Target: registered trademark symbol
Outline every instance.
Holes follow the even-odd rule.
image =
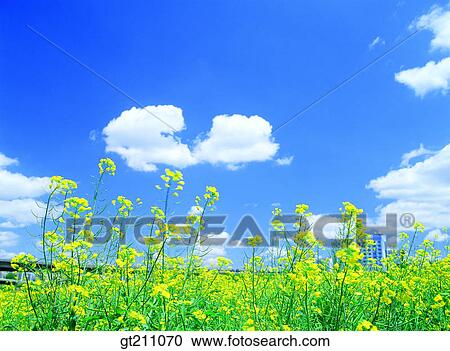
[[[413,214],[409,213],[405,213],[401,215],[399,219],[400,224],[405,228],[412,228],[415,222],[415,218]]]

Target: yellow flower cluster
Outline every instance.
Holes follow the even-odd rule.
[[[33,255],[24,253],[20,253],[11,260],[11,265],[15,270],[21,272],[29,270],[27,269],[33,268],[36,266],[37,260]]]
[[[105,173],[110,174],[108,175],[114,176],[116,171],[116,166],[114,162],[109,158],[103,158],[99,161],[98,166],[100,175],[102,175]]]
[[[173,196],[177,197],[179,196],[179,192],[183,190],[185,184],[182,172],[178,170],[172,170],[168,168],[165,169],[165,174],[161,175],[161,178],[164,182],[163,186],[167,189],[171,189],[173,187],[172,197]],[[159,185],[155,185],[158,190],[160,190],[163,188]]]
[[[64,194],[68,194],[72,193],[73,190],[77,189],[77,184],[75,181],[64,178],[61,176],[52,176],[50,180],[50,184],[49,187],[52,192],[56,191],[60,192]]]
[[[366,320],[365,320],[358,324],[358,325],[356,329],[358,331],[376,331],[379,329],[370,322]]]
[[[12,259],[12,279],[20,279],[13,285],[0,285],[0,330],[353,330],[364,331],[387,330],[450,330],[450,256],[434,248],[433,242],[425,240],[418,250],[411,251],[412,243],[408,242],[383,260],[381,265],[374,263],[362,265],[365,250],[374,243],[363,239],[365,230],[358,217],[363,211],[347,201],[343,204],[342,213],[344,242],[341,247],[333,249],[325,259],[316,254],[320,247],[304,219],[312,214],[306,204],[298,204],[294,209],[299,221],[294,236],[280,241],[281,248],[259,248],[264,239],[258,235],[250,240],[251,249],[241,271],[233,271],[233,262],[227,257],[210,258],[195,246],[188,247],[185,253],[178,249],[175,255],[167,249],[167,239],[179,234],[179,228],[168,222],[169,194],[183,191],[184,183],[182,172],[166,169],[161,178],[164,182],[164,205],[151,207],[151,213],[155,220],[143,252],[132,245],[123,245],[121,229],[116,225],[112,227],[115,234],[104,247],[93,247],[94,232],[84,227],[72,240],[65,241],[60,226],[66,218],[90,218],[93,211],[86,198],[65,196],[76,189],[76,183],[61,177],[52,177],[51,188],[65,205],[59,220],[48,219],[40,235],[43,256],[39,259],[28,253],[21,253]],[[191,221],[193,231],[198,235],[204,227],[203,213],[214,208],[220,195],[215,187],[207,186],[204,195],[195,197],[196,212]],[[113,202],[116,207],[116,217],[128,217],[133,209],[133,201],[119,195]],[[108,158],[99,162],[100,174],[115,174],[115,166]],[[418,222],[414,228],[414,237],[426,229]],[[282,209],[275,208],[272,215],[281,217]],[[282,222],[271,224],[284,230]]]
[[[126,196],[119,195],[116,200],[112,200],[112,204],[115,206],[118,205],[118,212],[120,216],[124,217],[128,217],[133,209],[134,209],[133,202],[125,197]]]
[[[84,198],[78,197],[70,197],[64,200],[64,213],[75,219],[80,218],[81,218],[82,215],[86,217],[91,217],[93,212],[89,212],[93,209],[89,206],[88,200]]]

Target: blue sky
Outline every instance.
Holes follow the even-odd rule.
[[[184,145],[195,161],[183,169],[187,185],[179,207],[179,212],[188,211],[196,194],[202,194],[205,185],[215,185],[222,195],[217,212],[228,214],[227,230],[232,231],[242,214],[251,213],[266,227],[275,202],[287,211],[299,203],[307,203],[314,213],[336,212],[342,201],[352,201],[376,219],[385,210],[413,212],[432,229],[446,225],[445,214],[450,208],[450,181],[446,175],[450,129],[447,84],[450,80],[450,63],[444,60],[450,55],[450,29],[447,3],[436,1],[346,1],[301,1],[211,1],[119,2],[71,2],[3,1],[0,7],[0,154],[19,161],[0,167],[5,176],[21,174],[27,177],[43,177],[60,174],[79,182],[81,196],[91,193],[98,159],[107,155],[117,162],[117,176],[107,180],[108,196],[123,195],[144,200],[144,209],[158,202],[160,195],[154,188],[165,162],[153,163],[160,171],[140,171],[117,152],[106,152],[104,128],[114,119],[137,104],[116,91],[31,31],[27,25],[35,29],[115,84],[143,106],[170,105],[180,108],[185,128],[176,133],[175,143]],[[256,116],[274,129],[295,113],[411,33],[416,28],[424,29],[410,40],[290,124],[255,141],[262,147],[278,144],[277,152],[255,152],[244,160],[229,162],[213,160],[224,141],[208,144],[208,151],[195,151],[195,145],[210,138],[213,118],[220,115],[240,115],[246,128],[262,131],[250,123],[248,117]],[[0,228],[7,244],[0,247],[4,255],[32,247],[27,233],[34,229],[23,225],[6,210],[14,201],[41,198],[20,190],[15,194],[5,180],[3,194],[0,188],[0,223],[15,222],[14,226]],[[402,156],[413,150],[421,157],[401,166]],[[116,144],[132,142],[117,130],[112,138]],[[236,148],[242,141],[236,133],[226,140]],[[220,134],[239,119],[225,119]],[[278,166],[276,159],[292,157],[290,165]],[[182,162],[178,159],[168,166],[177,166]]]

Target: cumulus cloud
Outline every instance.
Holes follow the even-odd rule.
[[[97,134],[98,134],[96,130],[94,129],[95,130],[91,130],[89,133],[89,139],[93,142],[95,142],[97,139]]]
[[[42,177],[26,176],[20,173],[12,172],[5,168],[9,166],[18,164],[17,160],[8,157],[1,153],[0,154],[0,228],[9,228],[22,227],[29,224],[35,223],[36,219],[33,213],[38,214],[42,212],[40,206],[43,207],[42,203],[35,199],[41,196],[48,192],[48,186],[51,180],[47,177]]]
[[[0,259],[4,259],[8,260],[11,259],[16,256],[16,253],[7,251],[3,249],[0,248]]]
[[[190,215],[201,215],[204,210],[205,209],[201,206],[193,205],[195,206],[192,206],[188,213]]]
[[[435,90],[440,91],[444,94],[448,91],[450,78],[450,57],[447,57],[436,63],[435,61],[429,61],[425,66],[408,69],[395,74],[395,79],[396,81],[405,85],[414,90],[415,94],[422,97],[428,93]]]
[[[282,166],[287,166],[291,164],[293,160],[294,157],[292,156],[288,156],[290,157],[285,157],[276,159],[275,162],[277,165]]]
[[[18,198],[35,197],[45,194],[48,190],[48,185],[51,180],[47,177],[29,177],[19,173],[10,172],[6,167],[19,164],[17,160],[8,157],[1,153],[0,154],[0,200],[5,200]]]
[[[221,239],[224,241],[224,245],[208,245],[208,239],[205,243],[200,242],[196,250],[196,254],[202,257],[203,264],[208,266],[212,265],[213,266],[217,264],[217,257],[228,257],[228,253],[225,247],[225,242],[230,238],[230,234],[227,232],[223,232],[219,234],[214,234],[208,235],[208,238],[215,239],[213,240]]]
[[[338,239],[339,237],[339,233],[343,232],[344,227],[342,223],[338,222],[337,221],[334,217],[333,215],[323,214],[316,214],[309,217],[308,216],[308,221],[311,228],[314,228],[318,220],[323,218],[326,217],[332,216],[332,221],[331,223],[327,223],[323,228],[323,232],[322,233],[324,237],[324,239]]]
[[[35,199],[26,198],[28,199],[0,200],[0,218],[4,218],[6,220],[4,222],[0,223],[0,227],[7,228],[15,228],[37,223],[37,217],[43,216],[43,209],[45,205],[44,203]]]
[[[402,160],[400,166],[403,167],[410,167],[410,161],[421,156],[427,156],[435,154],[437,152],[430,150],[426,149],[423,145],[424,144],[420,144],[419,148],[418,148],[406,153],[402,156]]]
[[[205,249],[202,253],[198,254],[202,257],[203,264],[207,266],[213,266],[217,265],[217,258],[220,257],[227,257],[227,252],[225,248],[221,246],[217,247],[212,247]]]
[[[16,246],[18,243],[19,236],[16,233],[8,231],[0,231],[0,248],[11,247]]]
[[[47,193],[50,179],[46,177],[29,177],[19,173],[14,173],[7,171],[9,170],[0,169],[0,177],[1,181],[0,186],[0,199],[5,200],[9,199],[22,198],[32,198],[40,196]]]
[[[153,171],[157,170],[156,164],[166,164],[181,168],[191,165],[196,163],[188,146],[182,143],[174,134],[185,129],[184,118],[181,109],[171,105],[162,105],[160,106],[148,106],[142,109],[133,107],[129,110],[123,111],[120,116],[110,121],[103,131],[105,137],[106,147],[106,151],[116,153],[122,157],[130,168],[141,171]],[[154,116],[156,115],[166,123],[163,123]]]
[[[434,91],[440,91],[444,94],[448,91],[450,78],[450,56],[439,61],[430,61],[423,66],[404,70],[395,74],[395,80],[405,85],[414,90],[416,95],[422,97],[428,93]],[[450,10],[435,6],[426,14],[418,18],[411,26],[411,28],[429,30],[433,32],[433,38],[430,45],[433,50],[438,49],[446,50],[450,49]]]
[[[194,148],[194,157],[201,162],[208,162],[212,164],[222,164],[234,166],[250,162],[266,161],[272,159],[278,150],[280,146],[273,141],[271,124],[261,117],[256,115],[248,117],[237,114],[232,115],[221,115],[214,117],[211,129],[204,140],[198,140]]]
[[[11,221],[7,220],[9,221],[0,222],[0,229],[9,229],[18,228],[26,226],[25,224],[21,223],[15,223]]]
[[[219,115],[213,118],[211,129],[202,137],[197,137],[192,146],[184,143],[176,134],[186,129],[183,113],[180,108],[170,105],[163,106],[148,106],[144,109],[134,107],[129,110],[122,112],[120,116],[114,119],[103,129],[106,145],[106,151],[119,154],[132,169],[151,172],[156,170],[158,164],[164,164],[182,168],[201,163],[209,163],[215,165],[222,165],[231,170],[237,170],[247,163],[252,162],[260,162],[273,159],[279,148],[272,136],[272,125],[262,117],[255,115],[249,117],[237,114],[231,115]],[[164,121],[164,123],[158,120],[155,116]]]
[[[437,230],[430,231],[425,238],[427,240],[433,241],[436,242],[444,242],[449,240],[449,235],[441,230],[439,229],[435,229]]]
[[[433,32],[434,37],[431,42],[431,49],[450,49],[450,10],[437,6],[433,6],[429,13],[421,16],[412,26],[419,29],[425,29],[429,30]]]
[[[232,171],[236,171],[243,168],[244,166],[244,164],[237,164],[239,165],[233,164],[226,164],[225,166],[228,170]]]
[[[450,210],[450,144],[449,144],[424,160],[416,163],[412,166],[390,171],[385,175],[370,181],[367,187],[376,192],[378,198],[389,200],[388,204],[378,207],[377,212],[382,219],[386,213],[395,213],[399,214],[408,213],[412,213],[416,219],[422,222],[430,228],[444,227],[450,224],[450,220],[449,216]]]
[[[11,165],[15,165],[19,163],[18,162],[17,159],[13,159],[8,157],[2,153],[0,153],[0,168],[3,168]]]

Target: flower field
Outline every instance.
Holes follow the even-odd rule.
[[[167,170],[161,177],[162,183],[157,186],[164,200],[163,207],[152,206],[150,211],[155,220],[151,225],[142,250],[120,243],[124,234],[119,226],[112,227],[111,240],[101,247],[93,244],[98,233],[91,230],[73,230],[71,240],[66,240],[64,227],[68,219],[82,219],[86,225],[100,212],[99,194],[106,177],[115,175],[116,165],[109,159],[102,159],[99,164],[99,178],[91,200],[75,197],[76,182],[60,177],[53,177],[47,201],[47,210],[41,221],[40,259],[28,254],[20,254],[11,261],[17,273],[33,272],[33,280],[26,274],[18,284],[0,285],[0,330],[450,330],[450,255],[445,257],[427,240],[416,250],[410,249],[425,228],[418,222],[410,239],[403,233],[403,244],[379,265],[370,261],[365,266],[361,263],[364,253],[374,244],[366,237],[358,217],[362,211],[349,203],[344,203],[342,211],[343,230],[341,247],[335,249],[330,257],[318,260],[316,253],[320,243],[315,240],[310,230],[299,222],[294,240],[286,240],[276,257],[268,258],[258,236],[249,240],[249,256],[242,271],[231,271],[232,261],[220,256],[214,266],[204,266],[197,245],[203,225],[203,217],[219,200],[219,192],[209,185],[204,194],[195,198],[195,204],[201,211],[188,217],[194,236],[193,244],[185,248],[185,254],[174,257],[169,254],[170,240],[184,235],[179,229],[167,222],[167,206],[170,201],[179,197],[185,185],[182,172]],[[116,218],[128,218],[142,201],[118,196],[112,203]],[[298,205],[295,211],[301,219],[310,216],[307,205]],[[273,226],[283,231],[283,224],[274,222]]]

